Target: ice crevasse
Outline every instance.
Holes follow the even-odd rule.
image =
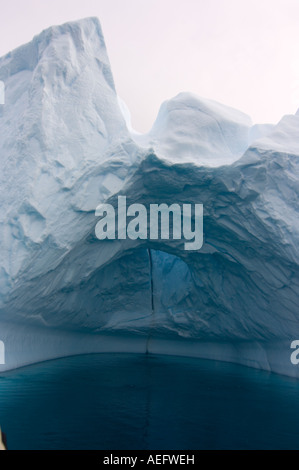
[[[47,29],[30,42],[0,59],[0,80],[5,84],[5,104],[0,105],[0,339],[5,347],[5,364],[0,365],[2,371],[43,360],[75,354],[99,352],[122,352],[183,355],[228,361],[299,377],[299,368],[290,363],[291,342],[299,338],[299,114],[286,116],[275,126],[253,125],[250,118],[241,112],[189,93],[182,93],[164,103],[150,132],[142,135],[132,130],[128,111],[117,95],[99,21],[94,17]],[[128,203],[204,204],[204,243],[201,251],[185,251],[183,240],[98,240],[95,235],[95,208],[102,203],[115,204],[119,195],[126,195]]]

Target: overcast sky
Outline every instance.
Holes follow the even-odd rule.
[[[182,91],[190,91],[204,97],[213,99],[237,108],[249,114],[255,122],[277,122],[284,114],[296,112],[299,107],[299,0],[0,0],[0,56],[25,42],[50,25],[90,16],[97,16],[101,22],[118,93],[127,104],[132,114],[133,127],[142,132],[149,130],[155,119],[161,103]]]

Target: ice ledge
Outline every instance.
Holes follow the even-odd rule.
[[[115,353],[154,354],[190,357],[228,362],[296,378],[299,378],[299,367],[292,364],[290,358],[293,351],[290,349],[291,341],[281,340],[270,342],[245,341],[221,342],[187,340],[183,339],[173,340],[161,339],[152,337],[149,341],[148,336],[126,335],[94,335],[42,329],[13,324],[2,324],[0,328],[0,338],[5,346],[5,364],[0,365],[0,373],[15,369],[36,363],[70,356],[97,353]]]

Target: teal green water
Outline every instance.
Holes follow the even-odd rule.
[[[245,449],[299,449],[299,384],[296,380],[230,364],[186,358],[119,354],[104,354],[73,357],[39,364],[0,375],[0,423],[7,436],[9,449],[61,449],[148,450]]]

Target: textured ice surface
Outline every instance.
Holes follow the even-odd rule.
[[[235,362],[291,375],[299,375],[290,361],[290,342],[299,338],[298,306],[299,280],[298,256],[299,238],[298,208],[299,198],[299,115],[284,117],[277,126],[253,126],[249,117],[238,111],[188,93],[183,93],[163,104],[151,131],[145,136],[133,131],[125,104],[117,97],[103,37],[98,19],[87,19],[46,30],[29,43],[0,59],[0,79],[5,83],[6,104],[0,106],[0,146],[1,158],[0,181],[0,340],[5,341],[6,369],[37,361],[70,354],[105,351],[141,352],[189,355]],[[119,194],[126,195],[129,203],[200,203],[204,205],[204,244],[201,252],[186,252],[183,241],[118,240],[101,242],[95,238],[95,208],[102,202],[114,203]]]

